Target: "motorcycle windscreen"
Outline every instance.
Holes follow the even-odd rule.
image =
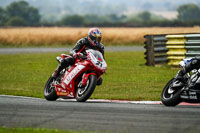
[[[104,59],[101,53],[97,51],[96,52],[95,50],[93,54],[98,61],[103,62],[104,60]]]
[[[90,56],[92,60],[92,62],[97,68],[98,66],[98,68],[103,70],[107,68],[107,65],[104,59],[102,54],[98,51],[94,50],[90,50],[90,54],[91,52]]]

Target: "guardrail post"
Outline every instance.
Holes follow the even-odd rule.
[[[145,55],[146,53],[146,61],[147,59],[146,65],[149,65],[154,66],[155,65],[154,58],[154,48],[153,39],[153,35],[149,35],[145,36],[146,39],[145,43],[146,47],[145,45],[146,50]]]

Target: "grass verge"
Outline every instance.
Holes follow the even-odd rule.
[[[142,52],[106,52],[105,56],[108,66],[107,73],[103,77],[103,85],[97,87],[91,98],[96,99],[113,99],[136,100],[160,100],[160,96],[162,89],[169,79],[173,77],[177,70],[177,69],[167,66],[152,67],[143,65],[145,64],[144,53]],[[41,54],[24,54],[4,55],[0,55],[0,94],[27,96],[43,98],[43,89],[46,82],[49,77],[55,69],[57,67],[57,63],[55,59],[56,56],[60,55],[60,53],[43,53]]]
[[[4,128],[0,127],[0,133],[88,133],[88,132],[78,131],[63,131],[55,129],[48,129],[34,128]],[[91,132],[89,132],[89,133],[93,133]]]

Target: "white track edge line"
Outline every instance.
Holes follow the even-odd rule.
[[[86,101],[91,102],[98,102],[113,103],[126,103],[141,104],[161,104],[161,101],[136,101],[122,100],[115,100],[101,99],[89,99]],[[31,99],[44,100],[46,99],[32,97],[22,96],[7,95],[0,95],[2,97],[11,97],[16,98]],[[59,98],[58,101],[77,101],[74,99],[65,99]]]

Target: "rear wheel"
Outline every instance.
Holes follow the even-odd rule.
[[[182,100],[181,101],[180,95],[182,91],[181,89],[183,88],[181,88],[176,90],[173,90],[171,87],[173,83],[174,79],[174,78],[172,79],[167,83],[163,89],[161,96],[161,100],[164,105],[169,106],[175,106],[179,104]]]
[[[85,86],[86,87],[78,87],[76,90],[76,100],[79,102],[85,102],[88,98],[89,100],[89,98],[92,94],[95,89],[97,81],[97,79],[96,75],[90,75],[88,78],[87,82]]]
[[[55,81],[55,80],[56,79],[51,76],[48,80],[45,86],[44,91],[44,96],[46,100],[51,101],[55,101],[58,97],[56,93],[55,89],[53,85]]]

